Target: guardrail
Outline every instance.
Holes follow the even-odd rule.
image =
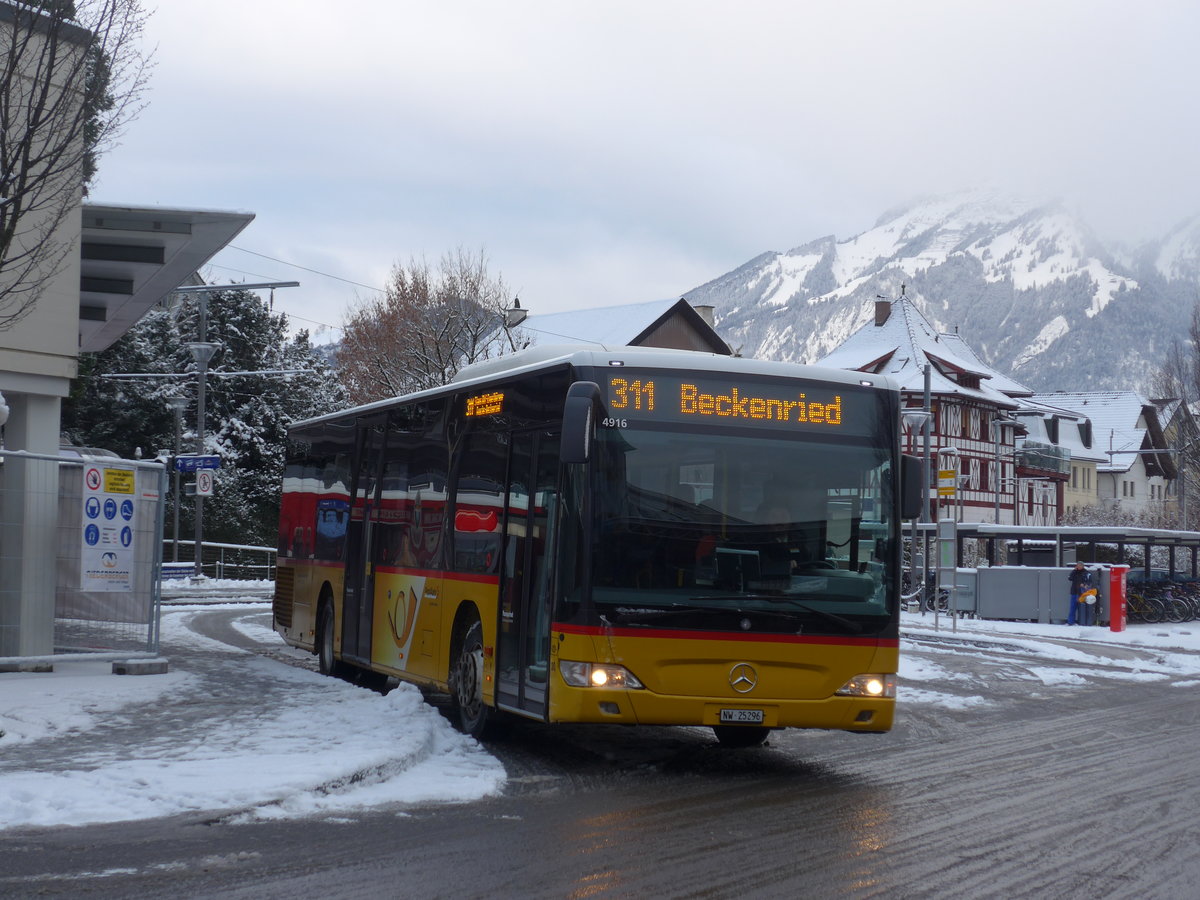
[[[204,541],[202,545],[201,560],[201,573],[210,578],[255,581],[273,581],[275,577],[276,558],[277,550],[272,547],[230,544]],[[164,541],[162,572],[164,583],[174,579],[191,577],[195,572],[195,542],[190,540],[168,540]]]

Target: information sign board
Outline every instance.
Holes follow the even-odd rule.
[[[217,469],[221,467],[221,461],[219,456],[188,455],[176,457],[175,464],[176,471],[188,473],[206,469]]]

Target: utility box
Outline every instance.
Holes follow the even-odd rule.
[[[977,577],[977,612],[981,618],[1018,620],[1042,622],[1065,621],[1069,602],[1069,585],[1066,579],[1067,570],[1057,567],[997,566],[979,570]],[[1060,602],[1055,604],[1056,594],[1061,594]]]
[[[978,599],[977,592],[978,575],[976,569],[960,568],[955,571],[955,590],[953,594],[953,608],[961,613],[975,614],[978,612],[977,603]]]
[[[1071,599],[1070,594],[1069,567],[1000,566],[980,568],[977,572],[977,613],[981,618],[1022,620],[1046,623],[1065,623],[1069,614]],[[1090,566],[1093,576],[1093,584],[1098,590],[1097,603],[1091,612],[1093,625],[1110,622],[1109,606],[1110,580],[1108,567]]]

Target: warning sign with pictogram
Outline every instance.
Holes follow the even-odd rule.
[[[210,496],[213,494],[214,480],[214,475],[212,469],[203,469],[197,471],[196,484],[196,494],[199,496]]]
[[[137,522],[137,505],[130,497],[135,491],[137,472],[132,468],[86,466],[83,479],[80,584],[81,589],[95,592],[132,591]]]

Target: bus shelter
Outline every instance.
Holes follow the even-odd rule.
[[[1142,569],[1149,580],[1151,568],[1166,568],[1170,576],[1180,574],[1196,576],[1200,573],[1200,532],[1129,527],[1093,526],[1020,526],[983,523],[957,523],[956,565],[962,567],[967,564],[966,545],[976,542],[987,564],[1068,566],[1077,561],[1088,563],[1106,562],[1130,565],[1133,570]],[[1165,565],[1155,566],[1152,560],[1156,547],[1165,550]],[[935,535],[936,524],[918,523],[918,534]],[[1047,549],[1052,555],[1046,558]]]
[[[1070,526],[1018,526],[981,523],[956,523],[954,607],[959,611],[987,618],[1027,619],[1033,621],[1052,622],[1065,620],[1070,599],[1062,581],[1064,569],[1079,561],[1103,571],[1109,566],[1126,565],[1132,578],[1143,582],[1200,577],[1200,532],[1128,527]],[[1099,579],[1101,606],[1096,610],[1099,622],[1108,622],[1108,582],[1106,574]],[[932,548],[937,536],[935,524],[917,524],[916,540]]]

